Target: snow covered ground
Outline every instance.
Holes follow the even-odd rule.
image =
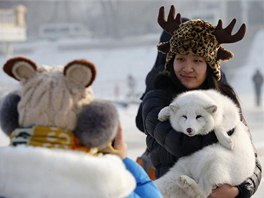
[[[132,75],[135,77],[137,84],[136,90],[139,94],[143,92],[145,88],[144,80],[147,73],[151,68],[156,58],[156,51],[155,44],[152,45],[117,48],[109,48],[105,49],[101,48],[78,48],[78,42],[83,45],[84,41],[76,41],[74,49],[60,47],[65,45],[71,41],[60,42],[60,43],[44,41],[39,41],[41,42],[21,44],[15,47],[17,53],[13,55],[25,56],[33,60],[40,65],[44,64],[51,65],[65,64],[75,59],[82,58],[88,59],[97,65],[98,74],[93,86],[95,93],[98,98],[103,98],[123,100],[128,92],[127,81],[127,76]],[[254,103],[254,95],[253,84],[251,79],[253,74],[257,68],[264,74],[264,65],[263,61],[264,53],[262,49],[264,48],[264,31],[257,34],[250,51],[247,62],[241,67],[236,69],[233,79],[228,80],[233,85],[239,96],[244,114],[252,133],[253,141],[258,151],[261,161],[264,167],[264,101],[262,97],[262,107],[256,107]],[[125,139],[128,144],[129,150],[128,155],[134,159],[144,151],[145,147],[145,135],[139,132],[135,125],[135,118],[138,106],[134,103],[125,108],[117,105],[124,130]],[[18,85],[0,70],[0,95]],[[264,194],[264,181],[262,184],[253,198],[263,198]],[[0,130],[0,146],[8,145],[8,139]],[[5,62],[4,57],[0,55],[0,66]],[[119,91],[117,95],[116,91],[117,86]]]

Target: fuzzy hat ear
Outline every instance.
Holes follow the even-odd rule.
[[[96,75],[96,69],[94,64],[86,60],[82,59],[80,60],[75,60],[67,64],[64,68],[64,75],[68,78],[70,79],[77,84],[82,86],[87,87],[91,85],[95,79]]]
[[[30,77],[36,73],[37,68],[36,64],[32,61],[26,58],[22,57],[17,57],[10,59],[4,64],[3,68],[4,72],[13,78],[19,81],[23,79],[26,79]]]
[[[225,48],[220,47],[218,50],[217,55],[217,60],[228,60],[234,56],[234,55],[231,51],[227,50],[223,49]]]
[[[78,116],[77,124],[74,132],[76,136],[80,141],[84,145],[91,148],[97,147],[102,149],[106,147],[113,140],[116,135],[119,122],[119,118],[117,110],[113,104],[105,100],[96,100],[85,106]]]
[[[9,136],[13,131],[14,130],[19,127],[19,122],[18,105],[20,98],[19,94],[15,91],[11,92],[2,99],[0,107],[0,124],[1,128],[5,134]]]

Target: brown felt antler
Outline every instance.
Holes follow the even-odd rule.
[[[236,22],[236,19],[233,19],[229,25],[224,29],[222,26],[222,22],[223,21],[219,20],[217,26],[216,25],[214,33],[215,35],[217,40],[220,44],[223,43],[232,43],[242,40],[244,36],[246,31],[246,28],[245,24],[242,24],[240,28],[235,35],[231,35]]]
[[[172,35],[174,31],[178,29],[180,24],[182,23],[181,15],[178,13],[175,19],[175,12],[176,14],[175,7],[172,5],[170,9],[170,11],[167,18],[167,22],[165,19],[164,9],[163,5],[159,10],[158,20],[158,24],[168,33],[171,35]]]

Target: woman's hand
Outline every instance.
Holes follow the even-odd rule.
[[[117,131],[117,134],[115,138],[114,144],[114,148],[118,150],[119,152],[117,154],[119,157],[123,159],[127,157],[127,144],[124,142],[122,128],[120,121],[119,124]]]
[[[232,186],[228,184],[225,184],[221,185],[214,189],[212,193],[210,194],[208,198],[235,198],[239,193],[239,191],[237,187]]]

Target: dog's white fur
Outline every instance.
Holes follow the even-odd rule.
[[[169,118],[173,128],[190,136],[197,135],[203,135],[208,133],[213,130],[217,130],[216,134],[221,144],[217,143],[206,147],[188,156],[180,158],[174,166],[163,177],[159,178],[156,182],[165,198],[173,197],[186,198],[206,198],[211,193],[213,188],[217,185],[225,184],[238,185],[244,181],[245,179],[253,174],[255,166],[255,160],[254,151],[248,129],[239,119],[239,108],[233,103],[231,99],[214,90],[196,90],[184,93],[175,98],[169,107],[165,107],[159,114],[159,119],[164,120]],[[235,129],[232,135],[228,136],[226,132],[234,128]],[[224,136],[220,134],[225,134]]]

